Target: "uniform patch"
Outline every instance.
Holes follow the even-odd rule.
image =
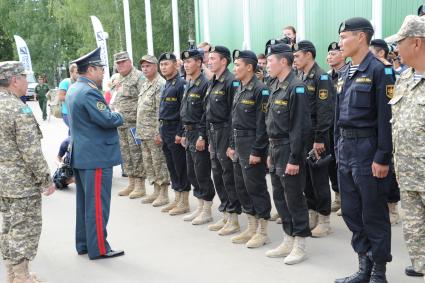
[[[106,109],[106,105],[102,102],[98,101],[100,102],[97,102],[96,106],[99,111],[104,111]]]
[[[262,91],[262,96],[269,96],[269,90],[265,89],[263,90]]]
[[[32,114],[32,111],[30,107],[29,106],[25,106],[21,108],[21,113],[26,114]]]
[[[254,105],[255,103],[255,101],[254,100],[250,100],[244,99],[240,101],[242,102],[240,103],[247,105]]]
[[[390,99],[392,99],[394,94],[394,85],[387,85],[386,88],[386,96]]]
[[[238,81],[233,81],[233,87],[239,87],[240,86],[240,82]]]
[[[303,87],[296,87],[295,92],[298,94],[304,94],[305,92],[305,88]]]
[[[324,100],[326,100],[328,97],[328,90],[324,89],[320,90],[319,91],[319,99]]]
[[[372,80],[370,78],[366,77],[359,77],[361,78],[357,78],[355,82],[358,83],[372,83]]]
[[[222,96],[223,95],[226,93],[222,90],[216,90],[218,91],[214,91],[213,94]]]
[[[274,102],[275,106],[276,105],[286,106],[288,103],[288,101],[286,100],[280,100],[276,99]]]
[[[199,94],[195,93],[191,93],[190,92],[189,97],[196,98],[200,98],[201,96]]]
[[[388,75],[392,75],[393,73],[393,69],[390,67],[386,67],[385,70],[385,74]]]
[[[315,87],[310,85],[311,86],[307,86],[308,91],[313,92],[315,91]]]
[[[176,102],[177,100],[177,98],[175,97],[166,97],[165,100],[167,102]]]
[[[324,74],[320,76],[320,80],[328,80],[328,75],[326,74]]]

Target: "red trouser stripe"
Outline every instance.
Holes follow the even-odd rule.
[[[102,221],[103,217],[102,213],[102,209],[101,190],[102,186],[101,182],[102,178],[102,169],[98,168],[95,172],[95,210],[96,228],[98,244],[99,252],[100,255],[105,255],[106,253],[104,238]]]

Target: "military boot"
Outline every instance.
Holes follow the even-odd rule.
[[[166,184],[164,184],[160,186],[160,191],[159,196],[154,200],[155,201],[151,204],[155,207],[161,206],[169,203],[168,190],[168,185]]]
[[[168,212],[177,206],[178,203],[181,197],[182,193],[177,191],[173,191],[175,192],[175,197],[174,201],[168,204],[168,205],[161,209],[161,212]]]
[[[281,217],[278,217],[276,220],[276,224],[282,224],[282,221]]]
[[[341,208],[336,212],[337,216],[342,216],[342,213]]]
[[[39,283],[42,282],[36,279],[35,275],[31,275],[28,270],[28,260],[24,260],[20,263],[12,266],[13,272],[15,277],[14,278],[13,283]]]
[[[284,259],[284,263],[288,265],[291,265],[299,263],[305,260],[306,258],[306,238],[304,237],[300,237],[296,236],[295,238],[293,247],[289,255]]]
[[[134,189],[129,195],[129,197],[130,199],[134,199],[142,197],[146,195],[145,180],[144,178],[135,178],[135,182]]]
[[[341,205],[340,194],[336,192],[335,193],[335,198],[331,205],[331,211],[334,212],[338,211],[340,209]]]
[[[176,215],[180,215],[186,213],[190,211],[189,200],[189,191],[184,191],[182,192],[181,193],[180,198],[176,206],[177,207],[175,207],[169,211],[169,214],[173,216]]]
[[[389,213],[391,225],[393,225],[397,224],[400,218],[399,213],[397,207],[397,203],[388,203]]]
[[[203,208],[204,202],[205,201],[201,199],[197,199],[198,203],[198,205],[195,211],[194,211],[190,214],[183,217],[183,220],[186,221],[191,221],[193,220],[201,214]]]
[[[318,215],[318,225],[311,231],[312,235],[312,237],[318,238],[327,236],[328,235],[331,233],[330,221],[330,217],[329,215],[327,216],[319,214]]]
[[[213,221],[212,213],[211,209],[213,202],[214,201],[204,201],[201,213],[194,219],[193,218],[192,224],[195,225],[200,225],[208,223]]]
[[[359,270],[355,273],[348,277],[337,279],[336,278],[335,283],[367,283],[369,282],[372,269],[373,263],[370,259],[366,254],[360,254],[358,255],[359,263]]]
[[[272,213],[270,219],[269,217],[269,221],[275,221],[279,218],[279,214],[275,212],[276,213]]]
[[[248,242],[256,233],[258,222],[257,218],[255,216],[247,214],[248,220],[247,228],[243,232],[231,238],[233,244],[243,244]]]
[[[375,263],[374,264],[372,270],[370,279],[369,283],[388,283],[388,281],[386,279],[386,263],[381,264]]]
[[[219,219],[216,223],[209,225],[208,228],[211,231],[218,231],[224,227],[228,220],[228,215],[230,215],[226,212],[223,212],[223,217]]]
[[[294,244],[295,237],[290,236],[285,233],[284,234],[283,241],[277,248],[270,250],[266,252],[266,256],[271,258],[275,258],[284,257],[288,256],[291,252],[293,248]]]
[[[15,276],[13,269],[13,265],[7,260],[5,260],[6,272],[6,283],[13,283]]]
[[[310,209],[308,210],[309,214],[309,224],[310,230],[312,230],[317,226],[318,220],[318,213],[315,211]]]
[[[159,196],[160,192],[160,186],[156,183],[154,183],[154,189],[153,193],[148,195],[140,201],[142,202],[140,203],[146,204],[151,203]]]
[[[238,214],[236,213],[230,213],[229,215],[228,213],[228,218],[226,223],[223,228],[221,228],[218,232],[219,235],[222,236],[233,234],[240,231],[240,226],[238,220]]]
[[[246,243],[246,247],[249,248],[257,248],[262,246],[270,242],[269,238],[268,237],[267,230],[268,220],[264,219],[265,218],[260,218],[259,220],[259,224],[255,235]]]
[[[127,187],[119,191],[118,194],[120,196],[128,196],[135,188],[135,178],[131,177],[129,177],[129,183]]]

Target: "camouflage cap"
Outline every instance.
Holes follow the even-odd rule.
[[[156,57],[152,55],[145,55],[140,59],[139,63],[142,64],[144,61],[152,64],[158,64],[158,61]]]
[[[122,51],[120,52],[119,52],[115,54],[114,55],[114,62],[124,61],[126,60],[130,60],[130,59],[129,55],[127,51]]]
[[[398,42],[408,37],[425,37],[425,17],[421,17],[414,15],[408,15],[404,20],[403,24],[402,24],[400,29],[397,34],[396,37],[395,41]]]
[[[25,69],[22,63],[18,61],[3,61],[5,62],[0,62],[0,80],[5,80],[11,78],[12,76],[23,75],[27,75],[29,72],[25,70]]]

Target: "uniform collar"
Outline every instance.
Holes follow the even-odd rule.
[[[278,82],[277,86],[278,88],[279,89],[286,90],[289,85],[295,76],[295,73],[291,70],[287,76],[282,82]]]
[[[376,58],[375,57],[369,50],[366,56],[360,64],[358,68],[358,71],[364,72],[367,68],[372,60]],[[353,63],[350,63],[350,67],[352,64]]]
[[[244,86],[242,86],[242,90],[252,90],[254,86],[254,85],[257,81],[258,80],[256,76],[254,75],[256,74],[254,74],[250,81]]]
[[[224,82],[224,81],[228,76],[228,75],[230,72],[227,67],[222,74],[221,73],[220,77],[217,78],[215,74],[213,77],[213,81],[218,81],[222,83]]]
[[[91,80],[84,76],[80,75],[77,80],[77,82],[82,82],[87,84],[93,88],[98,88],[95,82]]]
[[[204,77],[204,76],[201,72],[200,75],[194,80],[193,81],[193,82],[192,86],[199,86],[199,85],[203,79]]]

